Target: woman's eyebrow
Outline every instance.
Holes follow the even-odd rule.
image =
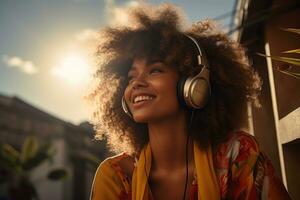
[[[147,67],[151,67],[152,65],[157,64],[157,63],[163,65],[161,66],[165,66],[165,64],[162,60],[158,59],[154,59],[156,60],[151,60],[147,62]]]
[[[153,59],[146,61],[146,66],[149,67],[154,64],[157,63],[161,63],[163,67],[164,66],[165,66],[164,62],[160,59]],[[132,65],[127,74],[127,76],[130,75],[136,71],[137,71],[137,69],[138,67],[134,65]]]
[[[160,59],[153,59],[148,61],[147,62],[147,66],[150,66],[156,63],[159,63],[164,64],[164,62]]]

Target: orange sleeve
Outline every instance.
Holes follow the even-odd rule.
[[[124,192],[124,187],[120,178],[111,166],[110,161],[108,158],[101,163],[96,172],[94,177],[91,194],[90,199],[93,200],[118,200],[120,195],[123,190]]]

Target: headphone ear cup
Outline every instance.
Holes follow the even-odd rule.
[[[211,92],[211,90],[209,80],[209,72],[205,70],[199,74],[195,77],[191,77],[183,78],[179,79],[177,86],[177,94],[179,102],[181,106],[186,107],[197,109],[199,109],[203,108],[206,104],[210,96]]]
[[[184,98],[184,86],[187,78],[183,77],[181,77],[178,82],[177,85],[177,98],[179,102],[179,103],[182,107],[186,107],[187,106]]]
[[[194,108],[200,109],[204,107],[206,104],[209,98],[210,94],[210,87],[209,83],[205,78],[201,77],[196,77],[198,78],[194,78],[191,82],[191,85],[189,85],[188,92],[189,98],[188,96],[190,106]]]

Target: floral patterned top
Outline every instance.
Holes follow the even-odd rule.
[[[240,131],[230,134],[225,142],[219,144],[213,148],[213,158],[214,166],[219,186],[221,199],[277,199],[279,200],[290,199],[289,195],[286,190],[281,181],[275,174],[275,171],[270,161],[260,150],[257,142],[254,137],[244,132]],[[101,197],[104,199],[117,200],[131,200],[131,178],[126,175],[119,164],[119,161],[129,156],[124,153],[123,154],[107,159],[101,163],[96,173],[92,189],[91,199],[96,200],[101,187],[99,183],[110,186],[110,192],[106,194],[101,193]],[[192,186],[189,192],[190,200],[198,200],[198,190],[196,178],[192,181]]]

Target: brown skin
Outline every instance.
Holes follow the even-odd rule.
[[[125,90],[125,99],[136,123],[147,123],[148,127],[149,138],[152,154],[152,167],[150,173],[149,182],[152,194],[155,199],[182,199],[184,191],[186,174],[186,145],[188,128],[187,119],[187,114],[186,110],[180,107],[176,95],[176,86],[179,78],[179,74],[177,70],[166,65],[158,61],[148,62],[144,59],[135,59],[128,74],[129,83]],[[187,191],[189,191],[190,186],[193,179],[194,162],[193,155],[193,147],[192,142],[190,139],[189,152],[189,182]],[[141,95],[148,95],[153,97],[153,99],[135,103],[133,102],[135,97]],[[120,165],[124,167],[124,171],[128,170],[130,177],[132,172],[128,166],[133,164],[132,161],[125,161]],[[188,198],[188,192],[185,197]]]

